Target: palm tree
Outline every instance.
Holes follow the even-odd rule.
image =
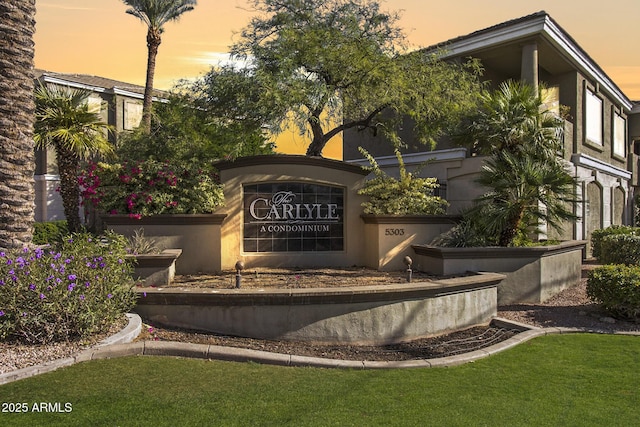
[[[125,12],[138,18],[147,25],[148,29],[147,36],[147,46],[148,50],[147,69],[143,106],[142,126],[146,133],[150,133],[151,123],[151,114],[153,91],[153,86],[156,62],[156,58],[161,41],[161,36],[164,30],[164,25],[169,22],[178,19],[184,13],[193,10],[198,1],[195,0],[123,0],[124,3],[131,7]]]
[[[98,114],[90,110],[87,100],[92,92],[53,85],[41,85],[35,89],[36,108],[35,139],[38,148],[54,147],[60,178],[60,192],[63,202],[64,211],[70,231],[75,232],[80,229],[79,203],[80,191],[78,184],[78,175],[81,160],[96,154],[107,154],[114,151],[107,138],[107,132],[111,131],[111,127],[103,122]]]
[[[33,69],[34,47],[33,36],[35,29],[35,0],[3,0],[0,4],[0,248],[4,249],[20,247],[31,243],[34,218],[34,199],[35,195],[33,178],[35,166],[33,145],[33,123],[34,105],[32,96],[33,90]]]
[[[577,219],[571,208],[577,200],[575,195],[576,181],[562,165],[560,161],[542,160],[530,152],[515,155],[505,150],[497,153],[487,161],[477,182],[489,188],[488,192],[476,200],[476,204],[469,213],[479,227],[489,236],[495,236],[498,246],[510,246],[519,232],[523,232],[544,222],[553,228],[560,229],[563,221]]]
[[[456,137],[459,142],[468,146],[478,154],[491,155],[482,170],[478,182],[490,190],[478,199],[468,215],[476,226],[501,246],[510,246],[517,234],[545,222],[553,228],[560,229],[563,220],[572,220],[576,218],[572,211],[572,204],[576,202],[576,181],[564,166],[560,153],[563,121],[544,108],[543,99],[533,87],[521,82],[508,81],[501,84],[498,90],[484,93],[479,110],[469,121],[464,132]]]
[[[519,81],[510,80],[502,83],[496,91],[486,91],[481,95],[479,108],[476,114],[469,119],[467,124],[459,135],[455,135],[454,139],[460,144],[468,147],[474,152],[481,155],[488,155],[505,150],[515,152],[524,148],[531,148],[538,151],[542,155],[550,157],[556,157],[560,146],[560,132],[564,123],[561,118],[544,109],[544,100],[538,91],[532,86]]]

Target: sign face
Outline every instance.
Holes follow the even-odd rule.
[[[245,252],[295,252],[340,251],[344,250],[344,188],[316,184],[292,182],[278,182],[276,183],[244,185],[244,220],[243,247]]]

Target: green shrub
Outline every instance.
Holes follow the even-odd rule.
[[[630,320],[638,320],[640,313],[640,266],[612,265],[606,265],[592,270],[589,274],[587,285],[587,295],[595,302],[601,304],[604,309],[615,317]]]
[[[464,220],[453,227],[448,231],[434,238],[430,245],[445,247],[472,247],[489,246],[490,244],[485,237],[474,225],[471,221]]]
[[[619,234],[617,235],[610,235],[606,236],[600,240],[600,253],[598,260],[603,264],[613,264],[640,265],[640,236],[625,234]]]
[[[64,219],[60,221],[40,222],[34,223],[33,243],[37,245],[52,244],[62,242],[63,237],[69,234],[67,223]]]
[[[0,252],[0,338],[38,344],[86,337],[107,328],[134,306],[136,296],[133,288],[132,267],[125,257],[126,238],[110,232],[101,238],[84,233],[66,237],[61,245],[33,249],[27,248],[10,252]]]
[[[600,260],[600,257],[602,252],[601,247],[601,243],[603,239],[607,236],[614,235],[640,235],[640,228],[636,227],[625,226],[619,225],[613,225],[604,229],[594,230],[591,237],[592,249],[592,255]]]
[[[431,215],[444,214],[448,203],[443,199],[434,195],[434,190],[439,187],[436,178],[419,178],[406,170],[400,151],[395,150],[400,174],[400,180],[388,175],[380,169],[376,161],[367,151],[360,147],[360,151],[372,165],[366,169],[373,172],[375,177],[365,183],[364,187],[357,194],[369,196],[369,201],[362,204],[365,214],[384,215]]]

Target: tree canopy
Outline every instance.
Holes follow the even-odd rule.
[[[246,116],[241,120],[231,120],[230,117],[238,117],[230,106],[226,108],[223,99],[228,98],[240,102],[246,83],[240,74],[233,74],[234,83],[224,78],[224,83],[203,79],[196,82],[184,82],[168,98],[167,102],[159,103],[155,106],[151,132],[147,134],[142,128],[131,133],[120,135],[118,142],[118,154],[121,160],[154,160],[189,163],[194,160],[200,162],[251,155],[272,153],[272,145],[268,143],[261,121]],[[217,90],[222,84],[227,92]]]
[[[453,63],[442,61],[438,52],[418,51],[407,53],[405,35],[398,26],[398,13],[382,11],[378,2],[369,0],[253,0],[253,5],[258,13],[240,34],[240,40],[230,49],[234,57],[248,59],[255,87],[259,89],[259,97],[251,106],[260,106],[256,111],[270,111],[266,121],[274,129],[281,127],[292,117],[302,132],[310,133],[312,139],[306,155],[320,156],[327,142],[346,129],[369,129],[382,132],[394,142],[399,143],[397,131],[404,118],[412,119],[416,140],[433,145],[436,138],[474,104],[475,94],[479,93],[480,66],[475,62]],[[210,74],[220,73],[220,69],[213,69]]]

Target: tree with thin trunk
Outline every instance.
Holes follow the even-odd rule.
[[[33,99],[33,71],[35,18],[35,0],[3,0],[0,4],[0,248],[6,249],[21,247],[30,243],[32,239],[34,216],[34,173],[35,167],[33,133],[34,104]]]
[[[413,138],[433,148],[437,139],[465,113],[475,106],[476,97],[481,88],[478,77],[481,71],[478,62],[452,63],[443,61],[439,52],[418,51],[407,53],[405,36],[398,26],[398,13],[382,11],[379,2],[372,0],[251,0],[258,14],[241,33],[239,41],[230,49],[234,57],[248,60],[260,94],[257,111],[273,111],[281,115],[266,125],[272,131],[284,128],[293,120],[302,133],[310,136],[311,141],[307,151],[307,156],[320,156],[329,140],[347,130],[367,130],[384,135],[396,145],[400,145],[399,128],[411,122]],[[253,109],[254,102],[247,105]]]
[[[78,177],[81,161],[88,158],[92,155],[103,155],[113,152],[113,148],[107,138],[107,133],[113,129],[102,121],[98,113],[91,110],[87,101],[92,92],[54,85],[40,85],[35,91],[36,108],[35,139],[38,148],[52,147],[55,151],[60,178],[60,193],[62,198],[65,216],[67,220],[68,229],[73,232],[79,231],[81,226],[79,211],[80,191],[78,181]]]
[[[195,0],[123,0],[124,3],[130,7],[126,12],[136,17],[148,26],[147,37],[147,43],[148,53],[146,79],[143,106],[143,113],[141,125],[146,133],[150,132],[151,126],[151,116],[153,93],[153,87],[157,53],[162,40],[161,36],[164,31],[164,25],[171,21],[178,20],[183,13],[193,10],[198,1]]]

